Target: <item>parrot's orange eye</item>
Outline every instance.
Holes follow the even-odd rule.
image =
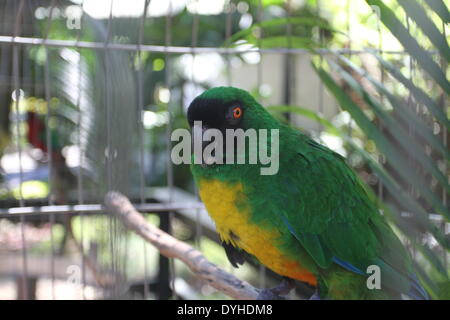
[[[241,117],[242,115],[242,109],[239,107],[235,107],[233,110],[233,115],[234,119],[237,119]]]

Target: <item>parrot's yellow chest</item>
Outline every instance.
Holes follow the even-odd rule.
[[[291,259],[285,254],[278,249],[277,243],[280,239],[281,235],[279,231],[269,226],[260,226],[254,223],[250,219],[250,209],[245,203],[245,194],[243,190],[243,186],[239,183],[231,184],[215,179],[202,179],[199,183],[199,194],[208,212],[216,224],[216,228],[222,240],[242,249],[256,257],[260,262],[278,274],[310,283],[315,286],[316,282],[315,276],[300,266],[298,262]]]

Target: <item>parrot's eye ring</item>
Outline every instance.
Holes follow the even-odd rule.
[[[242,117],[243,111],[242,113],[242,108],[240,107],[237,107],[233,108],[233,117],[234,119],[238,119]]]
[[[225,115],[226,123],[232,127],[237,126],[242,119],[244,113],[244,109],[242,105],[238,103],[232,103],[234,104],[230,104],[226,111]]]

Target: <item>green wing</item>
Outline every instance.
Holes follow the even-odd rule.
[[[349,167],[341,156],[307,137],[300,134],[293,158],[285,159],[289,164],[280,169],[288,172],[280,172],[280,183],[284,185],[285,196],[281,200],[285,209],[281,212],[282,218],[290,231],[306,250],[319,267],[326,269],[332,264],[337,264],[355,273],[365,274],[368,266],[375,264],[381,268],[385,283],[402,293],[408,293],[411,289],[411,276],[413,276],[410,259],[401,243],[379,213],[377,207],[370,199],[361,181],[354,171]]]

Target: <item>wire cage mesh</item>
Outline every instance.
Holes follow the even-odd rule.
[[[1,199],[0,224],[0,298],[38,299],[179,298],[224,297],[204,284],[193,278],[181,264],[161,256],[142,240],[132,235],[103,209],[103,197],[107,191],[118,190],[128,196],[139,211],[145,213],[148,221],[210,253],[213,260],[226,265],[214,227],[198,197],[186,166],[174,166],[170,160],[171,144],[170,135],[173,129],[187,126],[184,117],[186,106],[199,93],[210,86],[231,85],[248,89],[266,105],[301,105],[324,119],[340,121],[351,138],[362,140],[356,125],[347,114],[341,112],[338,101],[329,93],[311,65],[311,61],[321,65],[327,60],[337,61],[336,55],[355,60],[382,83],[394,86],[383,68],[371,55],[395,56],[413,79],[417,62],[405,51],[387,43],[375,10],[366,4],[366,19],[374,19],[369,26],[372,48],[366,50],[359,42],[362,35],[352,28],[355,19],[353,10],[361,10],[361,5],[349,0],[340,8],[345,34],[334,48],[330,40],[329,1],[278,1],[271,5],[263,1],[168,1],[146,0],[132,2],[120,0],[96,1],[45,1],[5,0],[0,5],[1,26],[0,103],[10,111],[1,115],[4,127],[11,129],[9,142],[1,146],[8,194]],[[292,125],[303,128],[319,141],[335,141],[325,133],[325,122],[317,122],[287,110],[282,113]],[[234,272],[261,287],[269,286],[278,277],[270,271],[255,265]],[[356,156],[352,158],[380,199],[389,201],[393,196],[370,170],[365,170]],[[312,287],[300,283],[295,294],[305,298],[312,293]],[[268,17],[283,19],[274,32],[264,23]],[[323,45],[313,50],[302,45],[307,37]],[[435,213],[436,225],[448,233],[449,226]],[[297,18],[322,22],[299,28]],[[437,196],[447,208],[447,192],[443,188]],[[436,248],[446,268],[448,261],[445,250]],[[442,141],[447,147],[447,136],[444,131]],[[430,49],[430,55],[439,56],[435,50]],[[380,163],[384,163],[382,155],[377,153]],[[412,137],[415,126],[409,124]]]

